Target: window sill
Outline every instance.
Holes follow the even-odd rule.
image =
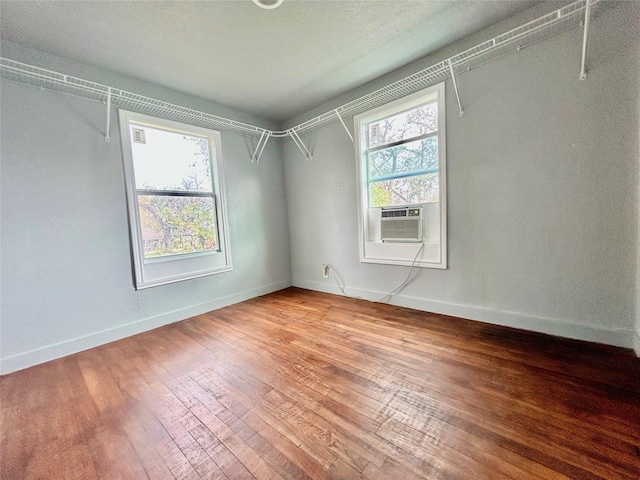
[[[446,269],[446,261],[441,258],[441,247],[439,243],[425,243],[420,255],[416,258],[416,256],[422,244],[419,242],[406,243],[388,242],[365,242],[363,252],[361,252],[360,261],[363,263],[370,263],[385,264],[405,266],[411,266],[415,260],[415,267],[427,268]]]
[[[233,267],[231,265],[218,268],[197,272],[182,276],[174,276],[167,278],[161,278],[146,282],[138,283],[136,286],[136,290],[141,290],[158,286],[166,285],[179,282],[216,274],[232,271]]]

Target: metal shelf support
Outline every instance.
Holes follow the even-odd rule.
[[[288,131],[290,136],[296,145],[300,150],[307,161],[313,160],[313,156],[294,129],[291,129]]]
[[[251,155],[251,163],[259,163],[262,155],[262,150],[263,152],[265,146],[269,140],[271,133],[269,130],[264,130],[261,135],[255,150],[253,151],[253,155]]]
[[[265,129],[260,137],[257,145],[251,160],[252,163],[259,163],[260,158],[268,141],[272,134],[272,132]]]
[[[107,90],[106,105],[106,127],[105,140],[106,142],[110,142],[110,128],[111,106],[111,98],[112,90],[110,86]]]
[[[338,110],[339,109],[335,109],[334,111],[337,117],[344,128],[352,143],[355,144],[355,141],[352,135],[348,129],[343,119]]]
[[[590,20],[591,8],[592,0],[586,0],[584,21],[583,40],[582,49],[580,79],[581,81],[587,78],[586,64],[588,43],[588,36],[589,32]]]
[[[459,107],[459,115],[460,117],[464,116],[464,111],[461,105],[461,101],[460,99],[459,92],[456,79],[455,74],[452,63],[450,60],[448,61],[450,73],[454,87],[455,92],[457,100]]]

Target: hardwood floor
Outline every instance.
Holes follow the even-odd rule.
[[[559,338],[292,288],[2,377],[1,479],[18,479],[289,479],[634,479],[640,478],[640,361],[631,351]]]

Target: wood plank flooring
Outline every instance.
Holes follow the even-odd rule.
[[[0,478],[4,479],[330,479],[640,479],[640,361],[631,351],[559,338],[315,292],[291,288],[0,378],[2,405]]]

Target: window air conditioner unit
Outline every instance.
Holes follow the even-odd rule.
[[[384,242],[418,242],[422,241],[422,207],[405,207],[403,208],[383,208],[381,212],[380,228],[381,234],[381,240]]]

